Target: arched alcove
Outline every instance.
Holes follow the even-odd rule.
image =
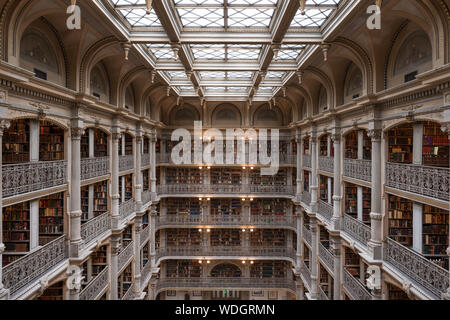
[[[241,114],[238,108],[232,104],[226,103],[228,104],[223,104],[216,107],[212,114],[212,120],[211,122],[213,126],[238,126],[242,125],[242,119]]]
[[[110,89],[108,77],[105,69],[103,65],[100,63],[91,69],[89,85],[90,89],[90,94],[98,98],[101,102],[109,103],[110,95]]]

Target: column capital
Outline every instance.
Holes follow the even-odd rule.
[[[11,124],[9,120],[3,119],[1,119],[0,122],[0,136],[3,136],[4,130],[9,129],[10,125]]]
[[[373,139],[372,140],[372,142],[376,142],[381,141],[382,134],[382,130],[380,129],[370,129],[367,134],[369,138]]]
[[[84,128],[80,127],[72,127],[71,130],[71,139],[74,140],[80,140],[82,136],[83,136],[85,132]]]
[[[111,135],[111,137],[113,141],[117,141],[121,139],[122,134],[119,132],[113,132]]]
[[[370,215],[371,219],[379,221],[381,221],[383,216],[381,213],[370,212]]]
[[[334,133],[332,134],[331,135],[331,139],[333,143],[339,143],[341,142],[341,138],[342,138],[340,133]]]

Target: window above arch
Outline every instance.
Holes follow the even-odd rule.
[[[352,100],[352,99],[356,99],[363,95],[364,85],[363,75],[359,67],[355,65],[355,64],[351,62],[348,68],[346,75],[344,89],[344,102],[346,103]]]
[[[125,109],[130,110],[128,111],[134,112],[135,110],[135,101],[134,92],[132,87],[131,85],[127,87],[125,95]]]
[[[109,102],[109,88],[108,83],[105,72],[103,68],[97,65],[91,70],[90,79],[90,92],[91,94],[99,99],[104,102]]]

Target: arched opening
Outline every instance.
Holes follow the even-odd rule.
[[[349,66],[348,66],[345,79],[344,92],[343,97],[344,95],[344,104],[349,102],[354,99],[356,99],[363,95],[364,85],[364,81],[363,74],[356,64],[350,62]]]
[[[110,103],[110,89],[108,77],[106,70],[102,63],[98,63],[91,71],[90,76],[90,80],[89,84],[90,88],[90,94],[96,97],[101,101],[106,103]]]
[[[127,88],[125,94],[125,105],[124,103],[125,109],[126,109],[133,113],[135,112],[135,98],[134,89],[132,85],[130,84]]]

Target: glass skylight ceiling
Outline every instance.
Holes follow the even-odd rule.
[[[269,28],[274,16],[279,0],[230,0],[226,1],[220,0],[172,0],[175,9],[183,27],[188,28],[241,28],[245,27],[256,28]]]
[[[129,23],[123,25],[130,30],[130,37],[137,36],[135,42],[147,48],[149,58],[154,64],[154,68],[164,76],[164,81],[182,95],[197,96],[196,86],[200,86],[202,95],[219,97],[221,92],[226,96],[235,96],[245,100],[252,95],[254,85],[260,70],[267,70],[264,80],[260,84],[255,96],[264,99],[268,99],[284,86],[299,68],[302,54],[314,44],[303,40],[305,36],[304,30],[309,28],[314,41],[317,37],[317,33],[324,32],[321,28],[331,19],[335,17],[335,12],[343,0],[307,0],[304,13],[299,9],[292,21],[284,21],[289,37],[282,40],[277,56],[271,61],[267,59],[274,45],[274,31],[279,29],[278,23],[284,20],[282,16],[289,13],[286,9],[287,0],[164,0],[164,5],[153,0],[153,8],[148,12],[146,0],[108,0],[120,23],[124,20]],[[174,41],[181,45],[177,59],[174,54]],[[158,38],[158,43],[146,43],[145,39],[148,34],[149,38]],[[191,79],[186,74],[186,70],[193,70]],[[297,32],[300,42],[293,41]],[[100,3],[105,0],[92,0]]]

